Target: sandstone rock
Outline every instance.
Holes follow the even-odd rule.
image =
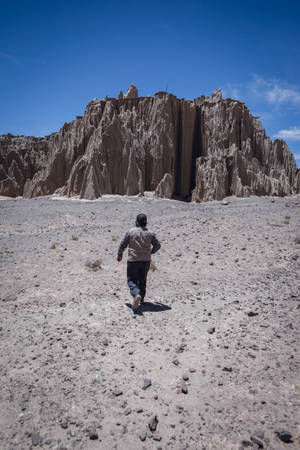
[[[215,331],[215,327],[210,327],[207,331],[208,334],[213,334]]]
[[[244,103],[230,99],[222,99],[221,89],[217,89],[210,97],[202,96],[192,101],[185,101],[165,92],[157,92],[154,97],[138,97],[137,88],[132,84],[125,95],[121,91],[117,99],[107,97],[103,100],[93,99],[87,106],[83,117],[77,116],[76,120],[64,124],[60,131],[44,138],[39,138],[9,135],[0,136],[0,195],[31,197],[54,194],[72,196],[93,200],[104,194],[138,195],[148,190],[155,191],[158,197],[175,198],[199,202],[222,199],[231,195],[239,196],[262,195],[282,196],[300,193],[300,173],[292,154],[283,140],[272,141],[266,135],[258,118],[252,116]]]
[[[155,431],[157,427],[158,423],[158,420],[157,415],[152,415],[149,420],[148,425],[151,431]]]
[[[93,428],[89,430],[89,439],[92,440],[97,440],[98,438],[99,437],[97,432],[96,429]]]
[[[135,85],[131,85],[128,89],[124,97],[129,99],[132,98],[138,98],[138,91]]]
[[[292,442],[292,434],[288,431],[281,428],[278,428],[275,432],[281,441],[288,443]]]
[[[222,92],[220,88],[217,89],[210,95],[209,100],[211,103],[216,103],[222,100]]]
[[[187,384],[183,381],[182,381],[180,386],[182,393],[186,394],[188,393],[188,389]]]
[[[143,389],[145,390],[147,389],[152,385],[152,381],[149,379],[144,379],[143,384]]]
[[[145,441],[145,440],[147,436],[147,430],[144,426],[139,432],[139,437],[141,441]]]
[[[171,174],[166,173],[163,178],[159,183],[157,187],[155,192],[156,196],[163,198],[172,198],[173,190],[173,178]]]
[[[228,195],[228,173],[224,159],[212,157],[201,157],[197,159],[196,180],[196,186],[193,191],[192,196],[192,200],[197,201],[202,201],[221,200]]]

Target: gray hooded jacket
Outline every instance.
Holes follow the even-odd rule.
[[[120,244],[118,252],[118,257],[122,257],[122,255],[126,247],[128,246],[128,261],[151,261],[151,255],[157,252],[161,247],[160,243],[152,231],[145,227],[134,227],[128,231],[123,239]]]

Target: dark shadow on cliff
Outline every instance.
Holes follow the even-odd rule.
[[[139,315],[143,315],[144,312],[160,312],[169,310],[173,309],[170,306],[163,304],[159,302],[152,303],[150,302],[143,302],[139,308],[135,313],[135,314]],[[126,303],[126,306],[131,309],[132,309],[132,305],[130,303]]]

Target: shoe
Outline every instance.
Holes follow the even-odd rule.
[[[140,307],[141,301],[142,300],[140,295],[136,295],[134,298],[132,306],[132,308],[134,312]]]

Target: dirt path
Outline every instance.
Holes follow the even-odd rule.
[[[300,197],[233,199],[226,206],[221,202],[194,204],[154,199],[150,195],[143,198],[105,197],[95,202],[57,200],[49,198],[6,200],[0,202],[1,275],[0,358],[0,448],[6,450],[35,448],[64,449],[238,449],[243,448],[296,449],[300,447]],[[162,242],[162,249],[154,258],[156,270],[150,272],[147,302],[140,312],[133,317],[125,275],[126,262],[116,263],[117,247],[126,230],[134,225],[135,215],[140,212],[148,214],[150,226]],[[286,444],[275,433],[278,428],[290,431],[293,443]],[[158,424],[155,432],[150,432],[148,421],[157,414]],[[87,265],[100,259],[102,268],[93,272]]]

